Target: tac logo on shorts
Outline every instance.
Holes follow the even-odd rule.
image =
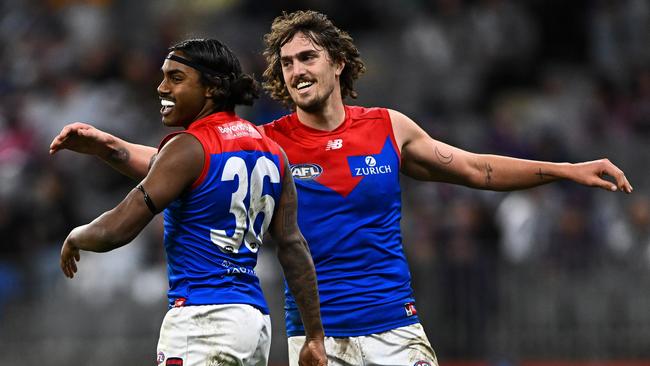
[[[292,175],[295,179],[306,180],[312,180],[316,178],[322,174],[323,170],[319,165],[310,163],[306,163],[304,164],[297,164],[291,166],[291,171]]]
[[[158,352],[156,362],[157,360],[157,364],[159,365],[165,360],[165,356],[163,352],[161,351],[162,352]]]
[[[417,314],[417,311],[414,303],[410,302],[404,305],[404,307],[407,317],[409,317]]]
[[[431,364],[427,361],[419,360],[421,361],[417,361],[413,366],[431,366]]]
[[[183,360],[182,358],[174,357],[172,358],[168,358],[165,364],[165,366],[182,366],[183,364]]]

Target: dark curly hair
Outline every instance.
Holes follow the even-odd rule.
[[[365,66],[351,36],[335,26],[324,14],[309,10],[307,11],[297,11],[289,14],[285,12],[273,20],[271,31],[264,36],[265,48],[263,53],[268,65],[263,74],[265,81],[262,86],[270,93],[272,98],[281,102],[287,107],[293,109],[295,106],[289,94],[284,81],[280,60],[280,48],[292,39],[295,34],[301,32],[315,44],[326,49],[333,62],[344,62],[345,66],[340,78],[341,93],[343,98],[349,96],[355,99],[358,95],[354,88],[354,82],[365,70]]]
[[[201,77],[201,82],[205,85],[217,87],[212,99],[215,101],[216,110],[233,111],[236,105],[252,105],[255,99],[259,97],[259,85],[252,76],[243,73],[238,58],[224,43],[214,39],[188,39],[180,42],[170,47],[169,51],[180,51],[188,60],[215,72],[210,74],[199,70]]]

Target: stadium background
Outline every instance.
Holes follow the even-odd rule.
[[[181,1],[73,0],[0,0],[0,309],[0,361],[6,365],[153,365],[159,325],[166,310],[164,296],[166,284],[159,219],[153,222],[131,245],[104,255],[83,253],[79,277],[67,281],[58,268],[59,247],[68,231],[112,207],[135,185],[96,159],[64,152],[53,158],[47,155],[49,142],[67,122],[85,121],[136,142],[156,145],[164,134],[155,91],[167,45],[190,36],[212,36],[226,42],[239,55],[245,70],[260,76],[264,67],[261,38],[280,11],[310,8],[324,12],[354,37],[369,70],[358,83],[360,99],[352,103],[393,107],[414,118],[436,138],[473,151],[505,154],[526,158],[574,162],[607,156],[627,173],[636,191],[631,195],[614,194],[563,183],[512,193],[481,192],[454,186],[403,180],[405,250],[410,261],[421,319],[443,366],[470,361],[493,365],[530,365],[534,361],[589,365],[650,364],[650,209],[648,168],[650,129],[650,2],[643,0],[563,0],[312,1],[196,0]],[[271,248],[265,249],[258,267],[274,317],[272,366],[286,363],[280,271]],[[260,124],[286,112],[266,97],[253,108],[240,109],[242,115]]]

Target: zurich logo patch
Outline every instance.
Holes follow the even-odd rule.
[[[315,164],[305,163],[307,164],[297,164],[291,166],[291,171],[292,175],[295,179],[306,180],[311,180],[317,177],[322,174],[323,170],[319,165]]]
[[[352,176],[366,176],[387,174],[392,173],[393,168],[388,162],[384,162],[388,159],[380,155],[368,155],[364,156],[349,156],[348,161]]]

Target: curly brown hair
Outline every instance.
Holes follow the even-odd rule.
[[[270,93],[272,98],[281,102],[288,108],[294,109],[295,106],[289,94],[284,81],[280,60],[280,48],[292,39],[295,34],[300,32],[317,45],[324,48],[334,62],[344,62],[345,66],[340,77],[341,94],[343,98],[349,96],[355,99],[358,95],[354,88],[354,82],[365,70],[365,66],[351,36],[335,26],[324,14],[309,10],[307,11],[297,11],[289,14],[285,12],[273,20],[271,31],[264,36],[264,40],[266,48],[263,53],[268,65],[263,74],[265,81],[262,86]]]

